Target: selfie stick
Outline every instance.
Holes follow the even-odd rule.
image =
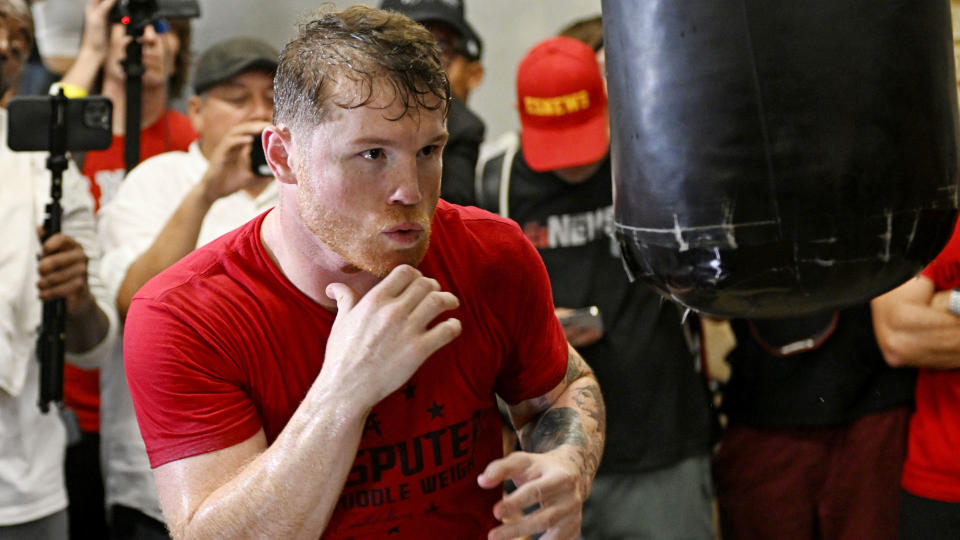
[[[64,297],[43,301],[43,312],[41,328],[37,345],[38,360],[40,364],[39,393],[39,407],[43,413],[49,412],[49,403],[53,402],[58,406],[62,406],[64,369],[66,306]],[[51,201],[47,204],[42,236],[43,242],[61,230],[62,209],[60,202],[62,191],[62,175],[67,166],[66,147],[66,114],[68,101],[61,89],[51,100],[51,121],[49,127],[49,140],[50,154],[45,165],[51,172]]]
[[[142,44],[140,40],[144,31],[144,24],[136,21],[125,21],[127,33],[132,39],[126,46],[126,57],[122,63],[126,77],[126,107],[125,130],[125,165],[128,172],[140,162],[140,129],[142,110],[142,78],[145,71],[142,58]]]

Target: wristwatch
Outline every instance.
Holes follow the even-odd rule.
[[[960,288],[956,288],[951,291],[949,297],[948,308],[951,313],[955,315],[960,316]]]

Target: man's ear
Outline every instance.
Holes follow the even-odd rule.
[[[203,98],[194,94],[189,99],[187,103],[187,114],[194,130],[198,134],[202,132],[203,126],[201,111],[203,104]]]
[[[266,160],[276,179],[282,183],[293,184],[297,182],[295,171],[295,166],[292,160],[292,136],[289,128],[270,125],[262,131],[262,143],[264,147]]]

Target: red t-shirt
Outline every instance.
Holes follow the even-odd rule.
[[[126,139],[122,136],[114,135],[110,147],[102,151],[89,151],[85,156],[82,171],[88,180],[96,211],[111,198],[125,175],[124,145]],[[81,428],[87,432],[98,433],[100,400],[99,385],[99,369],[85,370],[65,363],[64,370],[64,401],[76,414]],[[186,151],[191,143],[197,136],[187,116],[171,109],[155,123],[141,130],[140,148],[142,160],[167,151]]]
[[[960,503],[960,370],[937,370],[923,369],[918,372],[916,392],[916,410],[911,420],[907,458],[904,465],[902,483],[906,490],[918,496],[947,502]],[[958,221],[954,233],[946,247],[924,271],[923,275],[933,281],[937,291],[960,287],[960,221]]]
[[[567,362],[566,340],[554,314],[549,279],[539,256],[515,223],[476,209],[438,203],[429,250],[419,269],[461,300],[459,308],[442,316],[455,316],[462,322],[463,334],[431,356],[402,388],[381,401],[370,413],[354,463],[324,538],[481,538],[496,525],[491,508],[502,494],[477,487],[476,477],[490,461],[502,456],[501,425],[496,407],[495,393],[512,404],[545,394],[563,380]],[[334,315],[306,297],[282,275],[265,253],[259,237],[264,215],[196,251],[142,287],[133,300],[125,325],[125,363],[134,404],[152,466],[238,444],[264,428],[268,442],[274,441],[306,394],[320,370]],[[318,476],[304,481],[325,481]]]

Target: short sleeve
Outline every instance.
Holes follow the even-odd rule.
[[[234,366],[223,352],[205,340],[195,328],[197,321],[188,321],[152,298],[134,297],[126,320],[124,336],[124,363],[134,406],[152,468],[179,459],[210,452],[238,444],[255,434],[262,426],[254,404],[243,388]]]
[[[534,247],[518,228],[514,227],[509,249],[503,263],[498,265],[500,275],[488,281],[511,285],[501,294],[493,295],[500,304],[491,308],[507,317],[505,326],[510,332],[510,347],[497,381],[497,392],[508,404],[516,404],[522,401],[544,395],[561,383],[566,372],[568,357],[567,343],[561,326],[555,314],[549,277],[541,258]]]

